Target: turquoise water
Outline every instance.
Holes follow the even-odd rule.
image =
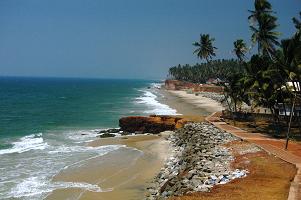
[[[48,130],[73,127],[71,128],[116,127],[118,124],[118,120],[121,116],[125,116],[131,114],[140,114],[141,107],[134,103],[133,99],[141,94],[140,89],[146,88],[152,81],[128,80],[66,79],[42,78],[0,78],[0,91],[1,95],[0,108],[0,138],[7,137],[24,135],[41,132]]]
[[[77,188],[97,192],[102,192],[100,186],[92,183],[80,182],[56,182],[52,180],[57,174],[66,170],[84,165],[89,161],[98,158],[110,152],[127,147],[120,145],[112,145],[97,147],[91,147],[86,144],[95,139],[98,131],[105,128],[118,127],[118,119],[123,116],[136,115],[163,114],[173,114],[177,112],[158,101],[158,84],[147,80],[120,80],[98,79],[73,79],[51,78],[24,78],[0,77],[0,84],[0,170],[0,199],[25,199],[36,200],[45,199],[53,190],[68,188]]]

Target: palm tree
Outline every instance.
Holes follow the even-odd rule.
[[[281,42],[282,51],[280,53],[279,59],[277,63],[278,64],[279,64],[281,69],[284,69],[288,77],[289,82],[290,81],[301,81],[301,53],[301,33],[296,33],[292,38],[283,40]]]
[[[290,107],[291,105],[291,110],[289,120],[287,123],[288,127],[286,138],[286,144],[285,149],[287,149],[289,139],[290,135],[291,122],[295,112],[295,106],[296,102],[300,103],[301,98],[300,94],[301,72],[301,33],[298,29],[297,32],[292,38],[283,40],[281,42],[281,50],[279,50],[277,56],[278,60],[277,60],[276,64],[280,68],[283,75],[282,77],[285,77],[285,80],[292,84],[292,88],[287,82],[284,83],[285,87],[286,97],[288,99],[283,99],[283,105],[285,105],[285,102],[289,101]],[[298,123],[300,124],[299,118],[297,118]]]
[[[200,34],[200,41],[192,44],[198,48],[193,52],[195,55],[195,52],[200,59],[205,59],[208,63],[210,58],[211,60],[213,56],[216,56],[215,51],[216,47],[213,46],[213,41],[215,40],[214,38],[210,38],[209,34]]]
[[[299,21],[296,17],[292,17],[294,18],[292,19],[296,29],[299,31],[297,32],[301,32],[301,21],[300,19]],[[301,18],[301,11],[299,14],[301,20]]]
[[[279,135],[279,128],[278,123],[279,119],[278,114],[276,111],[277,107],[279,107],[278,103],[281,96],[281,88],[284,84],[282,79],[279,74],[277,69],[274,63],[266,56],[253,55],[250,61],[246,65],[246,73],[243,79],[244,85],[247,89],[251,100],[252,98],[252,103],[255,107],[262,106],[270,109],[271,112],[274,119],[274,123],[275,133]]]
[[[275,51],[275,46],[279,46],[280,44],[277,40],[279,35],[281,35],[279,33],[274,31],[277,27],[278,26],[276,22],[277,18],[276,17],[271,15],[272,11],[272,7],[270,3],[266,0],[255,0],[255,5],[254,3],[255,10],[253,11],[248,11],[252,14],[248,17],[248,19],[253,21],[250,26],[251,31],[253,32],[252,36],[252,40],[253,44],[257,43],[258,45],[258,53],[262,55],[264,54],[269,56],[274,55]]]
[[[237,112],[237,110],[238,104],[242,104],[244,102],[247,104],[249,104],[249,100],[247,92],[247,88],[245,86],[242,78],[240,73],[235,73],[231,74],[229,79],[228,82],[223,84],[224,88],[224,91],[225,99],[227,102],[229,109],[229,111]],[[230,99],[230,102],[228,102],[228,99]]]
[[[250,26],[250,30],[251,29],[253,33],[251,37],[252,37],[252,41],[255,45],[256,42],[258,45],[258,53],[262,55],[264,54],[266,55],[270,55],[275,53],[275,46],[279,46],[281,44],[276,40],[278,40],[278,36],[281,34],[279,32],[275,32],[274,30],[277,26],[276,22],[277,18],[276,17],[265,14],[263,14],[259,19],[258,27],[254,26]]]
[[[234,49],[233,51],[236,55],[239,61],[241,62],[243,61],[248,50],[246,44],[242,39],[240,39],[236,40],[233,44],[234,44]]]
[[[254,11],[250,10],[248,11],[252,14],[247,18],[250,20],[254,23],[258,21],[258,19],[261,15],[265,13],[265,14],[269,14],[272,13],[272,7],[270,3],[266,0],[255,0],[255,1],[254,5],[255,9]]]

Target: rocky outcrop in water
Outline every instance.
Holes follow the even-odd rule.
[[[120,128],[108,128],[110,129],[105,129],[101,130],[97,133],[98,135],[98,137],[103,138],[114,137],[118,135],[121,135],[123,133]]]
[[[171,157],[166,162],[164,166],[154,180],[152,185],[148,189],[146,200],[162,199],[166,199],[171,196],[175,196],[193,192],[206,192],[210,190],[210,188],[217,184],[224,184],[235,178],[246,176],[247,170],[230,169],[230,165],[233,159],[230,150],[222,145],[237,139],[237,138],[226,132],[220,130],[208,123],[188,123],[181,129],[176,130],[175,133],[170,135],[169,139],[173,147],[173,152]]]
[[[184,125],[187,121],[184,119],[180,117],[168,116],[160,116],[152,115],[148,117],[136,116],[124,117],[119,120],[119,125],[121,129],[124,133],[150,133],[157,134],[164,131],[169,130],[175,130],[175,129],[183,127]]]

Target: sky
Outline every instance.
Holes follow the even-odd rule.
[[[231,58],[235,57],[232,52],[234,40],[242,38],[251,46],[250,38],[251,34],[249,29],[248,10],[253,9],[253,0],[103,0],[0,0],[0,76],[32,76],[65,77],[121,78],[159,79],[166,77],[169,67],[179,64],[202,62],[192,53],[194,49],[192,43],[199,40],[200,33],[207,33],[216,39],[214,45],[218,48],[216,58]],[[279,27],[278,31],[282,33],[281,38],[286,38],[292,35],[295,30],[291,18],[298,15],[301,10],[301,0],[270,0],[274,10],[277,14]]]

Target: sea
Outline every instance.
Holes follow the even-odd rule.
[[[77,78],[45,78],[11,77],[0,77],[0,199],[12,199],[37,200],[44,199],[56,189],[77,188],[84,190],[96,192],[103,192],[99,186],[84,182],[53,181],[54,177],[63,170],[83,165],[91,159],[97,158],[124,147],[120,145],[112,145],[92,147],[86,144],[95,140],[98,132],[104,129],[118,127],[118,121],[120,117],[135,115],[143,116],[153,114],[160,114],[175,115],[176,111],[158,100],[162,97],[158,89],[161,85],[160,81],[146,80],[87,79]]]

